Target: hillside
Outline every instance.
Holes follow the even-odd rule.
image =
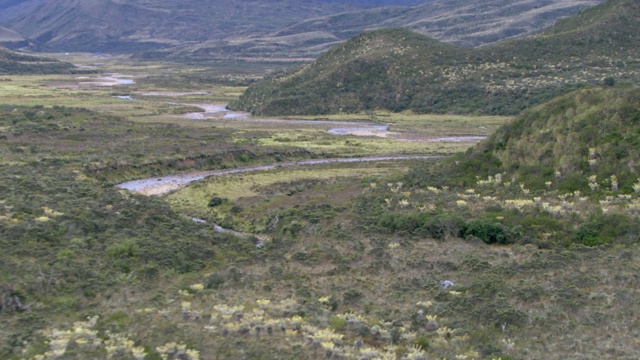
[[[530,188],[543,189],[546,181],[552,181],[558,186],[567,190],[589,192],[589,177],[593,176],[602,186],[616,175],[619,188],[633,193],[633,184],[637,182],[640,171],[640,164],[635,163],[640,154],[640,144],[637,137],[640,132],[640,88],[636,87],[613,88],[596,88],[580,90],[553,100],[548,103],[530,110],[521,115],[512,123],[499,129],[490,139],[466,155],[472,157],[493,156],[501,166],[496,172],[504,171],[510,176],[515,176],[525,182]]]
[[[86,1],[68,0],[51,2],[36,0],[6,3],[1,17],[2,25],[10,28],[46,48],[62,51],[138,52],[166,48],[172,45],[198,43],[207,40],[224,38],[230,35],[273,30],[307,18],[362,8],[361,5],[306,1],[302,2],[289,0],[268,1],[258,0],[228,2],[220,0],[193,0],[177,2],[164,1],[152,2],[139,0],[131,1],[95,0]]]
[[[24,47],[29,45],[29,42],[23,37],[14,31],[0,26],[0,46],[3,46],[7,48],[14,49]]]
[[[224,57],[285,58],[316,57],[333,46],[365,31],[391,27],[405,27],[444,41],[466,46],[475,46],[539,30],[553,24],[558,18],[574,14],[582,9],[598,4],[603,0],[575,0],[570,2],[555,0],[495,0],[469,3],[465,1],[433,0],[429,1],[399,0],[364,1],[344,0],[269,1],[261,0],[244,1],[190,0],[178,6],[169,2],[94,0],[85,1],[67,0],[52,2],[37,0],[13,1],[0,1],[0,24],[18,32],[39,47],[57,51],[93,51],[138,53],[147,58],[161,57],[210,59]]]
[[[59,61],[55,59],[38,56],[16,53],[0,46],[0,75],[5,74],[46,74],[67,73],[71,73],[77,70],[75,66],[69,63]]]
[[[515,114],[534,104],[538,104],[577,87],[599,84],[604,82],[633,83],[640,81],[640,59],[638,53],[640,38],[636,30],[640,21],[640,4],[631,0],[612,0],[566,20],[538,35],[512,40],[476,49],[467,49],[445,44],[405,30],[386,30],[367,33],[335,48],[312,64],[294,72],[250,87],[232,107],[266,115],[353,112],[382,108],[397,111],[503,114]]]
[[[593,62],[606,62],[603,56],[620,60],[624,62],[635,56],[640,45],[640,37],[637,31],[640,2],[629,0],[609,0],[599,6],[591,8],[580,13],[575,16],[563,19],[554,26],[537,35],[512,41],[506,41],[497,45],[489,46],[482,50],[493,54],[497,53],[506,59],[513,56],[526,57],[534,61],[543,58],[555,61],[567,61],[567,56],[574,57],[571,61],[586,57]],[[625,63],[619,63],[617,67],[625,67]]]
[[[457,312],[484,313],[482,302],[494,309],[504,307],[492,315],[493,319],[509,314],[494,325],[518,339],[508,358],[530,359],[634,358],[623,334],[631,328],[626,325],[617,328],[618,354],[606,355],[599,350],[598,331],[590,331],[615,317],[614,300],[605,302],[610,309],[597,310],[601,303],[594,301],[601,293],[597,274],[607,274],[618,261],[628,263],[623,257],[611,256],[610,265],[594,268],[585,263],[583,268],[572,260],[578,254],[605,254],[610,249],[627,249],[630,258],[637,258],[640,205],[639,155],[640,111],[640,87],[599,87],[577,90],[524,112],[511,123],[501,128],[490,138],[467,151],[442,161],[414,166],[409,174],[363,192],[356,206],[364,228],[376,229],[387,237],[402,236],[410,242],[427,237],[438,239],[448,248],[453,238],[462,238],[481,253],[484,244],[499,244],[513,265],[524,260],[516,252],[523,248],[538,249],[537,266],[525,265],[531,258],[508,270],[469,259],[465,279],[477,271],[494,277],[489,282],[498,284],[493,292],[476,283],[464,289],[463,304],[447,314],[456,316]],[[639,324],[640,317],[623,309],[631,304],[620,307],[629,323]],[[584,343],[579,356],[572,350],[566,353],[566,344],[575,342]],[[565,316],[572,321],[573,326],[566,327]],[[608,314],[599,320],[595,313]],[[562,252],[542,250],[564,248]]]
[[[513,179],[512,185],[518,183],[534,192],[542,192],[553,189],[566,193],[576,192],[601,198],[604,192],[611,191],[612,175],[618,180],[614,192],[625,193],[634,193],[639,180],[640,166],[636,160],[640,154],[640,143],[637,138],[640,131],[640,87],[636,86],[596,87],[577,90],[525,111],[519,115],[511,122],[499,128],[492,136],[465,152],[441,162],[442,168],[434,173],[429,169],[414,169],[414,173],[406,179],[409,183],[439,186],[447,184],[463,187],[473,187],[498,174],[505,181]]]
[[[640,207],[640,164],[636,163],[640,152],[638,137],[640,130],[640,86],[626,87],[600,87],[577,90],[524,112],[510,123],[499,128],[491,137],[466,151],[428,166],[414,166],[409,174],[399,179],[403,191],[402,196],[392,189],[380,189],[363,198],[361,218],[370,224],[376,224],[394,232],[441,238],[447,235],[478,238],[487,243],[530,243],[541,247],[637,243],[637,219]],[[375,206],[384,200],[389,206]]]
[[[414,89],[425,75],[420,73],[421,69],[435,68],[449,65],[467,57],[471,50],[440,42],[403,29],[390,29],[366,33],[334,48],[315,62],[293,73],[252,86],[244,93],[236,103],[230,104],[230,108],[239,108],[261,115],[319,113],[353,112],[380,107],[401,111],[402,102],[406,100],[406,91]],[[432,79],[434,83],[442,80]]]
[[[310,19],[285,27],[274,32],[232,38],[222,44],[203,44],[195,54],[201,56],[205,54],[221,56],[226,53],[237,53],[253,55],[272,56],[285,53],[291,56],[319,56],[331,47],[363,32],[382,28],[403,27],[442,41],[462,46],[473,47],[502,40],[508,38],[538,31],[552,25],[560,18],[573,15],[584,9],[599,4],[604,0],[577,1],[497,0],[474,2],[473,1],[430,1],[414,7],[386,7],[348,12]]]

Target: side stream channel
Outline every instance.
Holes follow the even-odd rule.
[[[318,159],[276,163],[268,165],[253,166],[231,169],[204,171],[197,171],[181,174],[172,175],[134,180],[115,185],[116,188],[124,189],[130,191],[149,196],[162,196],[185,187],[194,182],[213,176],[220,176],[259,171],[264,171],[278,168],[308,165],[314,165],[338,163],[350,163],[384,161],[396,161],[420,159],[429,159],[438,158],[441,156],[382,156],[380,157],[344,158]],[[238,236],[251,236],[255,234],[246,234],[223,228],[215,224],[211,224],[217,232],[231,233]],[[195,218],[189,218],[193,221],[199,223],[208,223],[204,220]],[[257,245],[259,247],[263,246],[265,238],[258,237],[260,240]]]

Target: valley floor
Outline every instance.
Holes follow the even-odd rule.
[[[0,242],[0,295],[3,302],[0,357],[10,359],[417,359],[551,359],[638,358],[640,322],[637,300],[640,290],[638,245],[634,240],[600,246],[568,245],[559,238],[589,213],[630,213],[639,207],[637,194],[611,192],[606,204],[566,194],[551,185],[547,191],[531,192],[523,185],[479,178],[466,187],[441,178],[427,184],[412,179],[422,173],[438,174],[439,158],[459,153],[487,137],[513,118],[378,112],[326,116],[262,119],[226,111],[223,105],[238,97],[247,84],[274,70],[271,64],[227,63],[194,67],[180,64],[138,62],[123,58],[71,53],[70,59],[99,72],[84,76],[3,76],[0,80]],[[139,193],[114,187],[119,183],[146,178],[168,191]],[[225,176],[189,178],[189,186],[172,181],[171,175],[184,179],[194,174],[218,173]],[[510,241],[484,241],[487,234]],[[214,224],[246,235],[222,232]],[[261,172],[242,172],[249,167]]]

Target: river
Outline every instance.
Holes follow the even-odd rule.
[[[344,158],[317,159],[275,163],[271,164],[219,170],[201,171],[196,171],[172,175],[134,180],[126,182],[116,185],[117,188],[123,189],[149,196],[162,196],[185,187],[191,183],[200,180],[213,176],[219,176],[259,171],[264,171],[278,168],[311,165],[316,165],[338,163],[351,163],[381,161],[394,161],[420,159],[430,159],[437,158],[440,156],[380,156],[376,157]]]

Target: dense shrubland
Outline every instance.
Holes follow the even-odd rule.
[[[385,186],[372,186],[358,205],[368,222],[392,231],[443,239],[447,236],[479,238],[487,243],[532,243],[547,247],[557,243],[567,246],[578,244],[591,246],[616,242],[628,244],[637,242],[640,181],[635,160],[640,149],[636,141],[640,116],[637,105],[640,101],[638,87],[622,88],[595,88],[576,91],[525,112],[510,123],[500,128],[488,139],[465,153],[422,167],[416,167],[400,182],[391,182]]]

